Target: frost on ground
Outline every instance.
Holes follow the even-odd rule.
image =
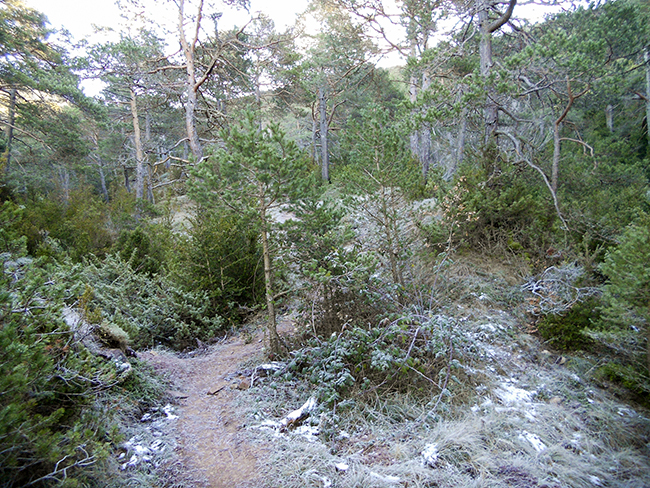
[[[495,278],[495,273],[473,273],[473,264],[458,263],[448,272],[457,281],[444,289],[455,295],[455,302],[419,315],[452,317],[444,323],[453,324],[456,351],[462,360],[444,395],[435,386],[410,393],[389,393],[379,390],[362,398],[354,394],[334,407],[315,402],[318,386],[289,375],[281,363],[267,363],[257,338],[248,343],[237,337],[192,358],[156,351],[148,352],[147,361],[173,377],[187,396],[174,411],[161,410],[158,415],[175,426],[178,458],[173,486],[283,488],[328,487],[348,488],[359,487],[506,487],[587,488],[595,486],[637,488],[650,486],[650,416],[645,410],[625,404],[608,391],[590,382],[588,359],[578,357],[559,360],[534,336],[529,334],[516,307],[503,305],[521,290],[521,284]],[[124,450],[123,464],[149,456],[161,445],[135,438]]]
[[[318,434],[305,437],[295,431],[279,435],[277,430],[248,429],[250,441],[270,446],[269,456],[261,461],[265,488],[335,487],[505,487],[587,488],[597,486],[650,487],[650,421],[648,415],[618,401],[608,392],[590,384],[570,367],[572,362],[560,365],[537,339],[523,332],[515,316],[501,310],[483,310],[481,316],[468,314],[457,321],[463,336],[470,339],[461,346],[474,352],[475,362],[463,365],[468,376],[467,383],[450,387],[450,400],[432,414],[430,402],[404,394],[381,394],[373,399],[348,403],[347,409],[322,409],[304,422],[306,426],[318,427]],[[276,419],[281,419],[280,411],[289,412],[303,404],[312,393],[310,386],[295,382],[283,383],[267,379],[244,393],[239,400],[249,409],[249,416],[275,413]]]

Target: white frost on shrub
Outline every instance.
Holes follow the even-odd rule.
[[[520,388],[518,388],[512,385],[502,384],[500,388],[497,388],[494,392],[504,405],[520,405],[531,402],[533,397],[537,392],[529,392]]]

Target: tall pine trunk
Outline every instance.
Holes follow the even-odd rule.
[[[145,176],[144,157],[138,111],[137,104],[137,100],[135,92],[132,89],[130,93],[131,96],[130,103],[132,119],[133,119],[134,139],[136,162],[136,199],[141,200],[144,195],[144,186]]]
[[[189,146],[196,163],[200,162],[203,158],[203,149],[198,134],[196,126],[196,112],[198,104],[197,89],[198,91],[195,61],[195,45],[198,40],[198,34],[201,20],[203,3],[201,0],[196,20],[196,33],[192,43],[188,42],[185,32],[184,27],[185,18],[184,13],[184,0],[180,0],[179,5],[179,22],[178,27],[180,44],[182,49],[186,64],[185,122]]]

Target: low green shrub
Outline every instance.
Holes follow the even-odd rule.
[[[124,378],[114,364],[92,355],[75,336],[62,317],[66,287],[51,279],[53,270],[40,267],[39,263],[27,258],[1,254],[0,266],[4,271],[0,276],[0,417],[0,484],[5,487],[24,486],[106,486],[105,476],[119,477],[111,467],[112,452],[120,440],[117,409],[107,408],[112,399],[124,409],[138,409],[139,398],[131,393],[145,387],[148,382],[134,367],[131,374],[140,376]],[[150,401],[161,401],[162,389],[149,386]]]
[[[163,345],[178,350],[197,346],[196,340],[208,341],[214,338],[225,326],[223,319],[211,312],[207,293],[200,291],[185,291],[163,275],[150,276],[138,272],[118,255],[109,255],[103,261],[93,260],[84,265],[75,265],[61,268],[57,277],[69,283],[68,296],[69,300],[74,300],[91,282],[93,291],[92,308],[100,310],[102,319],[125,332],[131,340],[134,347],[139,348]]]
[[[599,301],[593,297],[581,302],[577,303],[567,311],[563,313],[547,315],[540,320],[537,325],[538,330],[543,339],[553,347],[563,350],[578,350],[587,348],[592,344],[592,340],[583,332],[588,328],[593,326],[600,320]]]
[[[29,253],[34,256],[44,256],[57,259],[62,257],[56,252],[59,248],[69,255],[74,261],[80,261],[86,256],[91,254],[102,257],[111,249],[114,235],[108,229],[108,216],[106,204],[88,187],[83,187],[70,193],[68,200],[58,200],[43,196],[38,196],[25,204],[25,217],[21,233],[26,236]],[[58,243],[58,246],[51,246],[52,240]]]
[[[633,365],[627,364],[622,364],[613,361],[609,361],[595,370],[595,377],[605,379],[621,386],[630,392],[635,399],[646,406],[650,406],[650,379],[645,371]]]
[[[455,376],[459,362],[451,356],[453,319],[443,316],[413,317],[405,315],[391,321],[387,318],[371,327],[352,326],[344,328],[340,333],[333,334],[324,341],[312,337],[307,346],[292,353],[293,357],[290,364],[290,370],[304,377],[317,387],[322,401],[331,405],[375,391],[414,391],[433,388],[441,391],[450,386],[449,379],[458,380]]]
[[[650,269],[648,265],[650,261],[650,215],[643,215],[635,223],[628,226],[620,237],[619,244],[608,252],[600,269],[608,279],[605,285],[603,315],[609,328],[618,328],[635,332],[638,337],[638,343],[641,347],[635,351],[630,351],[630,360],[633,355],[639,355],[645,341],[646,367],[650,374]]]
[[[141,226],[139,226],[133,230],[123,229],[113,247],[113,252],[117,252],[123,260],[128,262],[136,271],[152,275],[160,271],[164,261],[164,257],[160,248],[153,245],[150,233]]]
[[[168,264],[170,280],[177,284],[178,289],[186,293],[197,293],[205,296],[203,305],[206,315],[219,315],[232,324],[239,324],[243,318],[242,310],[254,308],[264,300],[264,278],[261,249],[255,224],[248,219],[222,209],[215,208],[199,210],[187,235],[176,236],[176,240],[173,255]]]
[[[485,171],[473,165],[464,165],[452,184],[440,178],[432,178],[428,184],[431,193],[438,199],[442,218],[432,220],[422,227],[429,247],[440,252],[450,247],[480,249],[489,253],[508,251],[527,256],[542,256],[554,240],[555,233],[558,229],[558,220],[549,197],[544,193],[527,169],[504,164],[501,169],[486,176]],[[489,156],[484,154],[476,157],[485,159]]]
[[[23,224],[24,214],[24,208],[9,200],[7,200],[0,205],[0,253],[10,253],[20,255],[26,253],[26,245],[27,241],[26,237],[22,235],[20,228]]]

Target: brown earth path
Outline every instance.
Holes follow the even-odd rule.
[[[264,453],[263,447],[250,444],[243,434],[244,418],[238,414],[237,396],[242,392],[238,389],[248,387],[245,379],[238,374],[242,364],[255,358],[264,362],[261,331],[250,341],[241,336],[232,337],[221,344],[211,346],[205,353],[191,357],[183,357],[168,351],[146,351],[139,356],[153,366],[156,371],[170,379],[178,390],[176,395],[180,398],[175,429],[180,465],[173,470],[182,477],[182,482],[192,487],[221,488],[242,488],[259,486],[260,473],[258,469],[258,461]],[[279,332],[286,334],[293,332],[293,328],[287,319],[279,322]]]

